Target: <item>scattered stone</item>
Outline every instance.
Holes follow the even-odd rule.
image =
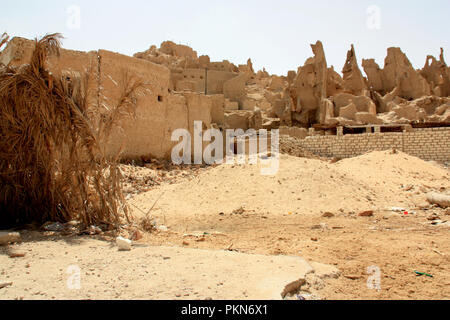
[[[19,242],[21,241],[21,237],[20,233],[16,232],[8,232],[0,231],[0,245],[5,245],[10,243]]]
[[[331,218],[335,216],[334,214],[330,212],[327,212],[323,214],[322,217],[327,218]]]
[[[241,215],[245,213],[245,209],[242,207],[241,207],[237,209],[232,212],[232,214]]]
[[[361,276],[355,275],[344,275],[345,278],[352,280],[356,280],[361,279]]]
[[[342,160],[341,158],[335,157],[330,161],[330,164],[333,164],[338,162]]]
[[[435,225],[440,225],[444,223],[444,221],[440,220],[435,220],[430,224]]]
[[[438,215],[434,214],[430,216],[426,219],[429,221],[441,220],[440,219],[440,217]]]
[[[201,231],[196,231],[188,234],[184,234],[183,237],[190,237],[199,238],[203,238],[208,235],[210,235],[209,233]]]
[[[358,216],[363,217],[372,217],[374,216],[374,212],[371,210],[367,211],[365,211],[358,214]]]
[[[312,231],[313,230],[322,229],[327,229],[327,225],[328,224],[322,223],[318,225],[315,225],[311,226]]]
[[[405,187],[404,190],[405,191],[409,191],[413,189],[415,187],[413,185],[409,185]]]
[[[219,231],[212,231],[210,234],[210,235],[215,236],[228,236],[224,233]],[[207,235],[207,233],[204,234]]]
[[[81,222],[74,220],[67,222],[66,225],[68,227],[75,227],[81,224],[79,223]]]
[[[7,288],[5,287],[12,286],[13,283],[11,282],[7,282],[9,283],[0,283],[0,289]]]
[[[132,239],[134,241],[138,241],[142,239],[143,237],[142,232],[137,229],[133,232]]]
[[[285,286],[285,287],[282,293],[281,292],[281,296],[284,300],[287,296],[292,296],[296,294],[300,291],[302,286],[306,284],[306,280],[304,279],[300,279],[298,280],[293,282]]]
[[[132,242],[131,240],[126,239],[122,237],[117,237],[116,239],[116,243],[118,246],[120,251],[129,251],[131,250]]]
[[[90,226],[87,231],[89,235],[94,235],[101,234],[103,232],[102,229],[97,226]]]
[[[16,253],[13,252],[9,254],[9,258],[18,258],[25,257],[26,253],[20,253],[18,252]]]
[[[163,225],[160,226],[159,227],[158,225],[157,230],[162,232],[166,232],[168,231],[168,227],[167,227]]]
[[[446,195],[437,193],[431,193],[427,194],[427,201],[431,203],[432,204],[438,205],[443,208],[446,208],[450,207],[450,195]]]
[[[46,231],[56,232],[60,232],[64,230],[65,228],[66,227],[62,224],[58,222],[54,223],[48,223],[44,224],[43,229]]]

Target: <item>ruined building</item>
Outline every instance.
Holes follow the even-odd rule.
[[[357,54],[353,44],[348,52],[341,75],[328,65],[323,44],[319,41],[312,46],[313,55],[296,71],[289,71],[286,76],[269,75],[265,70],[255,72],[250,58],[246,64],[236,66],[229,61],[211,62],[209,56],[200,56],[190,47],[169,42],[163,42],[159,48],[153,46],[145,52],[137,53],[131,57],[103,50],[84,52],[62,50],[60,57],[49,57],[48,68],[52,73],[67,77],[88,75],[86,92],[93,107],[93,116],[99,117],[120,99],[121,88],[129,77],[136,77],[144,81],[143,89],[139,91],[136,115],[132,117],[124,115],[120,128],[116,129],[104,146],[112,153],[121,149],[123,158],[146,156],[168,158],[175,143],[171,141],[171,134],[175,129],[184,128],[193,133],[193,121],[203,121],[204,128],[233,129],[295,127],[305,131],[311,127],[327,129],[345,126],[432,124],[450,125],[450,70],[445,61],[442,50],[439,59],[428,55],[423,69],[415,70],[404,53],[398,48],[389,48],[383,69],[372,59],[362,61],[363,74],[358,64]],[[13,38],[0,54],[0,64],[19,67],[29,62],[35,42],[22,38]]]

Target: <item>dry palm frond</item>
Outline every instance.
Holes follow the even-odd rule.
[[[0,50],[2,46],[8,42],[9,38],[8,34],[7,33],[3,33],[0,37]]]
[[[41,40],[35,39],[35,48],[31,60],[30,64],[31,70],[36,75],[42,74],[44,71],[46,59],[48,55],[55,55],[59,56],[60,52],[61,43],[62,35],[58,33],[50,34],[44,36]]]
[[[61,34],[51,34],[37,41],[30,64],[20,69],[7,68],[0,73],[0,133],[2,137],[0,141],[0,228],[33,222],[59,221],[64,222],[77,218],[87,225],[99,223],[117,224],[121,217],[128,218],[126,205],[122,194],[121,175],[116,159],[109,159],[104,156],[99,140],[107,135],[114,120],[114,113],[123,108],[132,106],[134,91],[139,87],[138,83],[124,87],[122,98],[110,116],[103,125],[94,124],[88,113],[88,106],[85,92],[88,84],[80,75],[71,75],[69,82],[66,77],[56,78],[45,69],[48,54],[59,54]]]

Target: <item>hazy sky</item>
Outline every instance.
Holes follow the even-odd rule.
[[[212,61],[228,60],[236,64],[244,64],[250,56],[257,71],[263,67],[271,73],[286,74],[288,70],[296,70],[312,53],[309,44],[322,40],[329,65],[334,65],[337,72],[342,70],[350,44],[354,43],[359,63],[364,58],[374,58],[383,67],[387,48],[391,46],[401,47],[416,68],[423,68],[427,54],[438,56],[440,47],[446,49],[446,59],[450,62],[450,0],[419,1],[415,0],[346,0],[342,1],[328,0],[305,1],[301,0],[238,0],[189,0],[156,1],[150,0],[107,1],[99,0],[16,0],[2,2],[0,13],[0,32],[7,31],[10,35],[31,38],[53,32],[61,32],[65,37],[63,47],[85,51],[105,49],[129,55],[148,49],[153,44],[159,46],[165,39],[193,47],[199,55],[208,54]]]

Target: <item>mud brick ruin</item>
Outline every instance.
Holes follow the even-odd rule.
[[[299,138],[304,148],[318,155],[342,158],[356,156],[369,151],[395,148],[426,160],[450,161],[450,70],[445,61],[442,49],[439,59],[428,55],[424,68],[416,71],[400,48],[389,48],[383,69],[371,59],[361,61],[365,76],[359,67],[355,47],[350,48],[341,75],[327,64],[324,48],[320,41],[311,46],[314,55],[295,71],[289,71],[287,76],[270,75],[264,70],[255,72],[250,58],[245,65],[235,65],[229,61],[211,62],[209,56],[199,56],[192,48],[167,41],[131,57],[103,50],[84,52],[62,50],[61,56],[49,58],[48,67],[53,74],[67,77],[88,75],[88,96],[93,107],[93,116],[101,116],[102,112],[119,101],[121,84],[129,77],[136,77],[144,81],[144,88],[140,90],[135,117],[124,116],[120,128],[115,131],[105,145],[112,154],[123,147],[122,158],[135,158],[147,156],[168,159],[176,142],[171,142],[171,134],[175,129],[184,128],[193,133],[193,121],[203,121],[204,128],[237,129],[281,129],[280,133]],[[14,37],[0,55],[0,63],[18,67],[29,62],[34,45],[34,41]]]

